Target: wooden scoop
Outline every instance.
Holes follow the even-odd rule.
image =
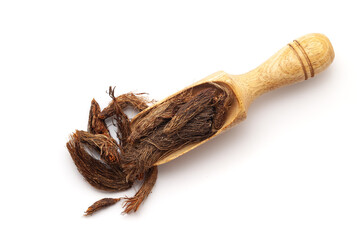
[[[145,112],[159,104],[189,88],[208,82],[214,82],[229,87],[233,92],[235,97],[231,107],[227,113],[225,122],[222,128],[215,134],[211,138],[223,132],[246,118],[248,107],[255,98],[273,89],[305,80],[309,79],[327,68],[332,62],[334,58],[334,50],[328,38],[321,34],[309,34],[295,40],[284,47],[264,63],[255,69],[247,73],[240,75],[231,75],[221,71],[213,74],[174,94],[143,111]],[[210,139],[209,138],[204,141],[186,146],[157,161],[155,165],[163,164],[172,160],[197,147]]]

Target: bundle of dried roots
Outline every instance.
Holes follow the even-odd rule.
[[[226,113],[230,106],[233,98],[231,90],[216,83],[207,83],[189,89],[153,107],[148,109],[148,101],[140,94],[128,93],[115,97],[113,88],[109,87],[109,94],[112,100],[108,106],[101,111],[97,102],[92,100],[90,111],[87,131],[76,131],[71,136],[67,146],[73,160],[79,171],[88,182],[96,188],[108,191],[120,191],[128,189],[138,180],[143,180],[142,185],[134,197],[124,199],[124,213],[135,212],[143,201],[150,193],[156,181],[158,170],[154,165],[158,160],[179,149],[189,144],[202,141],[212,136],[221,128],[224,123]],[[105,198],[96,202],[86,210],[85,215],[89,215],[103,208],[114,204],[122,198]],[[118,130],[117,135],[118,141],[112,138],[105,121],[111,117]],[[139,112],[131,121],[125,113],[124,109],[130,107]]]

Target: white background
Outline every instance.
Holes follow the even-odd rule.
[[[138,239],[142,237],[160,239],[360,239],[360,179],[359,128],[360,78],[359,67],[360,39],[357,1],[183,1],[44,1],[4,1],[0,1],[0,32],[1,168],[0,180],[1,188],[0,239]],[[150,97],[159,100],[216,71],[223,70],[232,74],[244,73],[256,67],[293,39],[312,32],[325,33],[332,42],[336,55],[333,63],[327,71],[305,82],[273,91],[256,100],[249,110],[247,119],[238,126],[174,161],[160,167],[158,179],[152,193],[136,214],[123,216],[120,203],[89,217],[82,216],[83,211],[96,200],[105,197],[131,196],[139,186],[125,192],[109,194],[92,188],[77,171],[65,147],[70,133],[77,129],[86,129],[89,106],[94,96],[103,108],[110,100],[106,93],[108,86],[116,86],[117,94],[133,91],[150,93]]]

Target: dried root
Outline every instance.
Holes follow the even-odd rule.
[[[156,167],[151,167],[145,175],[144,182],[143,184],[139,190],[134,197],[129,198],[125,198],[126,200],[122,206],[126,209],[122,212],[127,214],[131,212],[136,212],[141,204],[147,197],[151,192],[152,189],[155,184],[157,177],[158,172],[158,168]]]
[[[106,126],[105,122],[103,118],[99,118],[100,111],[100,107],[98,103],[97,103],[94,98],[91,103],[90,111],[89,113],[88,128],[88,132],[94,134],[103,134],[107,136],[110,136],[109,132]]]
[[[93,186],[98,189],[108,191],[122,191],[127,189],[131,187],[132,183],[125,180],[125,176],[121,168],[115,165],[111,166],[102,161],[100,161],[93,157],[86,149],[87,144],[82,142],[80,131],[76,131],[71,137],[70,141],[67,143],[67,147],[70,154],[76,166],[79,171],[88,182]]]
[[[95,212],[102,209],[112,205],[116,203],[122,199],[120,198],[104,198],[102,199],[97,201],[87,209],[84,215],[87,216],[91,215]]]
[[[130,188],[135,181],[144,178],[143,184],[134,197],[127,198],[123,205],[125,209],[124,213],[135,212],[150,193],[156,181],[158,170],[153,165],[161,158],[189,144],[202,141],[212,136],[221,128],[224,123],[227,111],[231,105],[233,97],[231,90],[215,83],[212,83],[189,89],[146,111],[149,102],[144,99],[141,94],[128,93],[115,97],[114,89],[109,88],[109,94],[113,101],[108,106],[100,112],[100,107],[94,99],[91,104],[88,126],[88,132],[76,131],[71,137],[67,147],[79,171],[90,184],[96,188],[108,191],[120,191]],[[96,202],[85,212],[89,215],[107,206],[113,205],[121,199],[105,198]],[[105,123],[106,118],[113,117],[118,130],[117,134],[119,144],[111,137]],[[131,121],[124,112],[127,106],[141,112]],[[101,159],[96,159],[90,152],[95,152]]]

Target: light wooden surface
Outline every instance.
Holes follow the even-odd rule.
[[[227,114],[226,120],[223,126],[212,138],[245,119],[246,118],[247,110],[253,100],[263,94],[275,88],[292,84],[309,79],[327,68],[332,62],[335,56],[333,48],[328,38],[322,34],[315,33],[306,35],[295,40],[284,47],[257,68],[247,73],[239,75],[231,75],[221,71],[213,74],[176,93],[161,101],[158,104],[168,99],[189,88],[208,82],[214,82],[225,85],[232,89],[236,97],[231,108]],[[189,145],[159,160],[156,165],[163,164],[172,160],[193,149],[209,140],[210,138],[198,143]]]

